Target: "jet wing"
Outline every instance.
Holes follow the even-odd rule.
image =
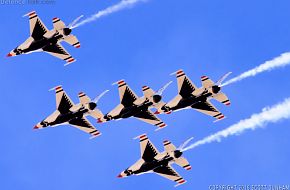
[[[57,86],[56,88],[55,86],[56,98],[56,107],[58,111],[62,114],[64,114],[70,112],[70,109],[74,104],[71,99],[70,99],[62,88],[61,86]]]
[[[153,114],[150,110],[146,110],[146,111],[141,112],[133,116],[140,120],[150,124],[153,125],[157,126],[159,130],[160,129],[161,129],[167,126],[167,125]]]
[[[52,55],[53,56],[54,56],[67,62],[66,65],[69,64],[70,64],[76,61],[65,49],[66,48],[62,47],[58,42],[57,44],[49,45],[44,47],[43,50],[44,51]]]
[[[144,134],[139,136],[140,142],[141,157],[145,162],[149,162],[153,161],[155,156],[159,154],[159,152],[152,143],[151,143],[146,134]]]
[[[177,184],[176,186],[183,184],[187,181],[183,179],[169,164],[168,166],[164,166],[153,169],[155,170],[152,171],[159,175],[168,179],[176,182]]]
[[[208,101],[204,101],[206,102],[199,102],[191,106],[194,109],[202,113],[206,114],[215,118],[217,119],[215,120],[220,120],[224,118],[224,116],[221,112],[220,113],[218,109],[214,107],[215,106]]]
[[[193,93],[197,88],[192,82],[186,75],[183,71],[184,70],[178,70],[176,73],[177,82],[178,88],[178,93],[183,97],[187,97]]]
[[[29,17],[30,31],[30,35],[35,39],[33,40],[38,40],[42,38],[45,33],[47,33],[48,30],[36,13],[37,12],[33,11],[27,14]]]
[[[91,135],[93,136],[91,137],[96,137],[102,134],[87,120],[84,116],[83,118],[79,118],[68,121],[70,122],[68,123],[79,129],[85,132],[90,134]]]
[[[124,80],[121,80],[117,82],[118,86],[120,101],[123,106],[124,104],[124,107],[128,107],[133,105],[134,101],[137,100],[138,96],[131,90]]]

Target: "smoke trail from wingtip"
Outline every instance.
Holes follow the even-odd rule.
[[[264,63],[250,70],[245,72],[238,76],[227,81],[223,84],[221,85],[223,86],[230,85],[228,84],[234,83],[249,77],[252,77],[260,73],[265,71],[269,71],[279,67],[282,67],[287,65],[290,64],[290,52],[286,52],[277,57],[274,58],[274,59],[267,61]]]
[[[265,126],[269,123],[275,123],[284,119],[289,119],[290,117],[290,97],[285,99],[282,103],[279,103],[270,107],[267,107],[263,109],[260,113],[254,114],[249,118],[247,119],[242,120],[235,124],[223,130],[204,138],[204,139],[198,141],[183,149],[183,151],[186,151],[211,142],[220,142],[223,138],[227,138],[228,136],[237,135],[238,135],[247,130],[254,130],[258,128],[261,128]]]
[[[110,14],[121,10],[127,8],[128,8],[136,4],[136,3],[148,1],[146,0],[123,0],[118,3],[96,13],[97,14],[92,15],[89,17],[83,20],[78,23],[77,23],[71,28],[76,28],[87,23],[94,21],[99,18]]]

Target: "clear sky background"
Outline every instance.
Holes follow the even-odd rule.
[[[146,84],[156,90],[172,79],[174,83],[164,92],[164,100],[168,101],[177,94],[176,77],[168,75],[181,67],[196,85],[200,87],[200,76],[207,75],[216,80],[230,70],[235,76],[289,50],[290,40],[290,2],[286,0],[273,1],[187,0],[180,1],[150,0],[146,3],[141,3],[134,7],[110,15],[78,28],[73,32],[81,42],[81,49],[76,49],[63,42],[64,46],[78,61],[65,68],[63,61],[44,53],[37,53],[9,58],[5,58],[6,54],[26,39],[30,33],[28,19],[21,16],[35,9],[48,28],[52,29],[52,17],[59,17],[67,24],[81,14],[88,16],[119,1],[112,0],[64,1],[57,0],[51,5],[0,5],[1,24],[0,47],[1,124],[0,189],[6,190],[67,189],[72,190],[115,189],[174,189],[174,183],[154,174],[147,174],[121,179],[115,177],[139,158],[140,153],[138,140],[132,140],[136,136],[146,132],[159,151],[163,151],[162,140],[169,139],[177,146],[193,135],[196,140],[223,129],[261,110],[265,106],[275,104],[290,96],[290,66],[261,74],[226,87],[222,90],[231,98],[232,105],[227,107],[217,102],[213,103],[228,117],[220,122],[214,123],[212,118],[192,110],[186,110],[167,115],[160,116],[169,126],[155,133],[155,127],[132,118],[98,125],[91,117],[90,120],[103,134],[98,138],[90,140],[88,135],[72,127],[64,126],[32,131],[33,126],[55,110],[55,94],[47,90],[61,83],[73,102],[78,103],[77,92],[82,91],[93,97],[105,90],[111,91],[99,101],[99,108],[106,114],[119,103],[117,87],[110,84],[120,79],[125,79],[130,86],[138,95],[142,95],[141,87]],[[290,161],[289,119],[275,124],[271,124],[266,128],[247,132],[239,136],[232,136],[219,143],[206,144],[184,153],[192,166],[192,171],[186,171],[175,164],[174,168],[189,182],[177,188],[182,189],[207,189],[210,184],[290,184]]]

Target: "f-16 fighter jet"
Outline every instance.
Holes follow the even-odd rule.
[[[209,77],[205,76],[201,76],[202,88],[197,88],[182,70],[177,70],[179,71],[175,72],[177,80],[178,90],[178,95],[173,99],[164,105],[159,107],[155,114],[164,113],[168,113],[179,110],[183,109],[192,108],[198,111],[216,118],[216,122],[217,121],[222,119],[226,117],[216,108],[214,106],[209,100],[214,99],[226,105],[230,105],[230,101],[227,96],[221,92],[222,81],[232,72],[230,72],[224,75],[218,82],[214,83]]]
[[[139,137],[140,141],[141,157],[137,162],[119,174],[117,177],[121,178],[133,175],[138,175],[146,173],[153,172],[161,176],[173,181],[177,183],[176,186],[183,184],[186,182],[172,167],[170,164],[175,163],[180,166],[187,170],[192,169],[189,163],[182,155],[183,153],[182,149],[189,140],[183,144],[183,147],[178,147],[181,149],[177,149],[170,141],[166,140],[163,143],[165,151],[160,153],[150,141],[145,134],[140,136]]]
[[[56,93],[56,110],[49,116],[35,126],[34,129],[38,129],[45,128],[49,126],[53,127],[58,126],[64,124],[69,124],[85,132],[90,134],[92,139],[93,138],[98,136],[102,134],[87,120],[86,116],[89,115],[97,119],[103,116],[102,112],[96,108],[98,100],[104,95],[107,91],[106,91],[99,95],[96,99],[92,101],[85,93],[81,92],[78,94],[80,102],[79,104],[74,104],[72,101],[62,88],[61,86],[58,86],[53,89]]]
[[[134,117],[148,123],[157,126],[159,130],[167,125],[154,115],[155,114],[148,109],[151,107],[157,105],[161,102],[162,96],[161,95],[163,91],[170,83],[167,84],[162,88],[159,91],[155,92],[147,86],[144,86],[142,89],[145,97],[138,97],[129,87],[123,79],[113,84],[118,84],[119,95],[120,99],[120,104],[98,121],[99,123],[114,120],[132,117]]]
[[[71,28],[72,24],[68,26],[65,25],[63,21],[58,18],[53,18],[53,30],[48,30],[36,13],[37,12],[33,11],[23,16],[29,16],[30,30],[30,37],[23,43],[10,52],[6,57],[14,56],[22,54],[26,54],[37,51],[43,51],[48,53],[67,62],[65,65],[70,64],[76,60],[64,49],[60,43],[62,40],[77,48],[81,47],[77,37],[71,34],[72,30]],[[79,17],[72,23],[76,23],[81,17]]]

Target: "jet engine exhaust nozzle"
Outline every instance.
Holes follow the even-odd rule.
[[[162,96],[160,95],[154,95],[153,98],[153,102],[156,103],[160,102],[162,98]]]
[[[213,86],[212,87],[212,92],[215,94],[217,94],[221,89],[219,86],[215,85]]]
[[[69,28],[64,28],[63,30],[65,36],[66,34],[66,36],[71,35],[69,34],[73,31]]]
[[[174,157],[177,158],[181,157],[183,153],[179,150],[175,150],[174,153]]]

